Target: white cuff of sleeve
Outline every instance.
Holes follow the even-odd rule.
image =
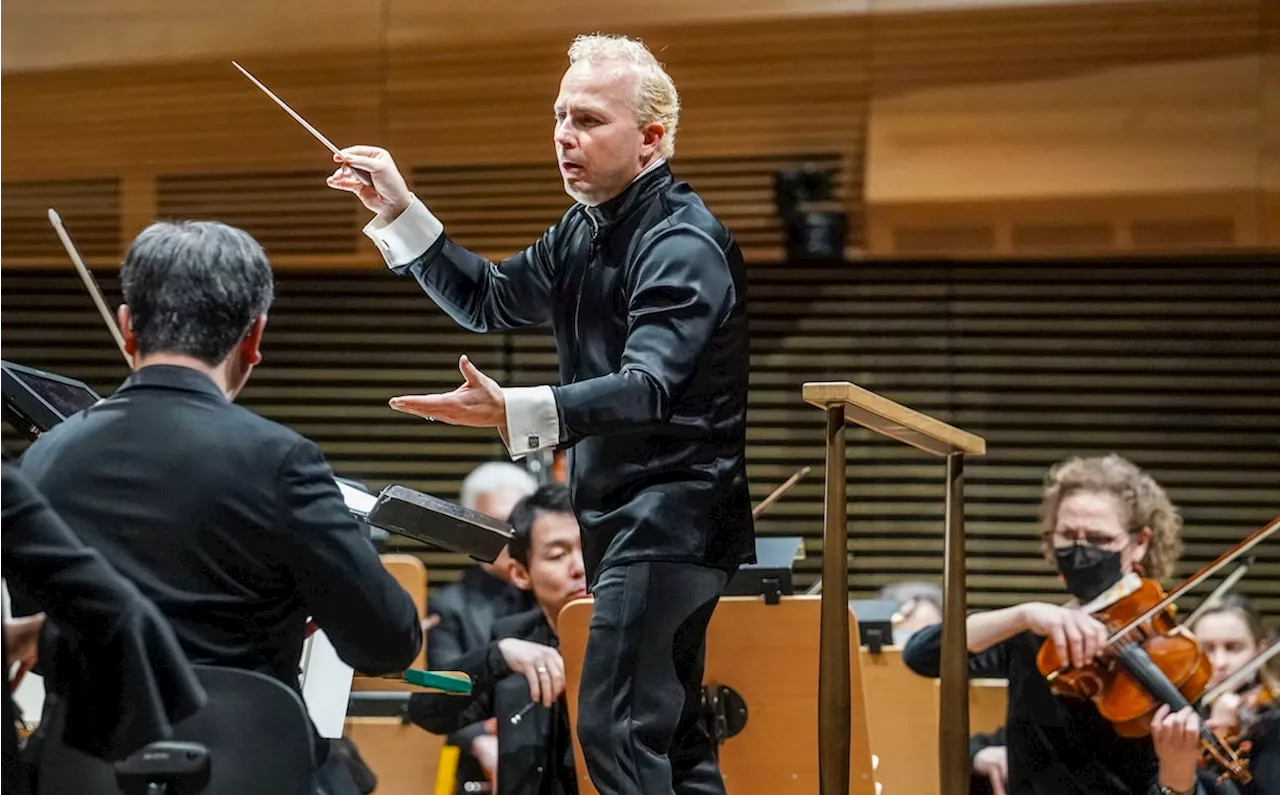
[[[388,267],[393,268],[408,265],[420,257],[443,235],[443,224],[429,211],[421,200],[414,196],[411,204],[395,219],[388,221],[381,215],[376,216],[363,228],[363,232],[377,245]]]
[[[560,440],[559,419],[553,391],[550,386],[504,388],[508,429],[507,440],[508,451],[514,461],[531,452],[557,445]]]

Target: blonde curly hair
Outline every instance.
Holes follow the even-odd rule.
[[[1055,561],[1050,540],[1056,527],[1059,507],[1065,498],[1076,492],[1100,493],[1114,495],[1127,513],[1121,520],[1135,538],[1144,528],[1150,528],[1151,536],[1146,554],[1140,565],[1142,576],[1161,581],[1171,576],[1182,549],[1180,534],[1183,520],[1164,490],[1151,476],[1120,455],[1111,454],[1104,457],[1082,458],[1073,456],[1052,467],[1046,477],[1040,513],[1043,533],[1042,552],[1050,563]]]
[[[674,82],[662,65],[641,41],[618,35],[593,34],[578,36],[567,51],[571,65],[584,61],[590,63],[621,62],[633,65],[637,74],[636,118],[641,128],[657,121],[664,127],[664,134],[659,144],[659,153],[668,159],[673,156],[680,109],[680,101]]]

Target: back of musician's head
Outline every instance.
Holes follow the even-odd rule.
[[[167,353],[191,356],[213,367],[223,361],[249,331],[254,320],[267,311],[274,297],[273,277],[267,256],[259,243],[245,231],[214,221],[154,222],[135,238],[125,257],[120,276],[124,300],[129,307],[130,321],[140,355]]]

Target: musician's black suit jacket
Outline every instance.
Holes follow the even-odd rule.
[[[472,677],[472,693],[466,697],[432,693],[415,693],[409,698],[408,715],[413,722],[430,732],[446,733],[496,717],[499,754],[497,795],[575,795],[577,789],[567,705],[564,694],[550,710],[539,705],[522,714],[520,722],[513,724],[511,719],[531,702],[529,684],[523,675],[512,672],[498,648],[498,640],[516,638],[558,648],[558,639],[539,607],[501,618],[493,625],[493,640],[452,661],[452,667]]]
[[[428,599],[427,614],[438,616],[440,622],[428,632],[427,655],[428,668],[434,670],[450,670],[455,663],[466,654],[489,643],[493,638],[494,626],[497,620],[534,609],[536,605],[530,594],[487,572],[478,565],[465,572],[459,581],[439,589]],[[481,722],[466,726],[449,734],[449,742],[462,750],[458,779],[478,780],[483,775],[478,763],[471,755],[470,747],[473,740],[485,732],[484,726]]]
[[[323,455],[313,442],[228,400],[209,377],[191,368],[155,364],[135,373],[107,400],[60,423],[35,441],[22,457],[22,469],[76,534],[102,555],[167,617],[191,662],[248,669],[271,675],[296,689],[306,619],[310,615],[327,634],[342,659],[362,673],[379,674],[407,668],[422,647],[422,633],[413,602],[382,565],[369,539],[349,514]]]

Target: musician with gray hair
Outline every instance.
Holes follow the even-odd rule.
[[[484,333],[550,323],[556,338],[560,384],[503,388],[461,356],[462,386],[448,394],[396,398],[393,408],[447,423],[498,430],[514,459],[548,448],[567,449],[571,499],[580,524],[587,579],[595,600],[581,682],[578,733],[591,779],[601,795],[725,792],[709,735],[699,718],[706,629],[728,579],[740,564],[754,560],[755,547],[745,463],[746,411],[749,362],[745,266],[737,241],[690,187],[671,173],[681,104],[673,80],[644,45],[626,37],[595,35],[574,40],[553,112],[553,139],[562,186],[575,203],[538,240],[502,262],[491,262],[461,247],[407,185],[388,151],[361,145],[339,152],[329,186],[353,192],[375,216],[365,229],[394,273],[412,275],[435,303],[464,329]],[[368,172],[372,185],[360,180],[352,168]]]
[[[110,397],[54,426],[27,448],[21,468],[75,534],[100,554],[167,618],[191,663],[244,669],[268,675],[299,691],[299,665],[309,615],[325,633],[342,660],[362,673],[377,675],[405,669],[423,647],[415,603],[383,566],[368,536],[348,511],[328,463],[314,442],[234,403],[257,363],[274,287],[270,265],[260,245],[247,232],[216,222],[159,222],[145,229],[130,246],[119,273],[125,300],[117,315],[133,372]],[[327,743],[316,736],[317,783],[328,793],[355,793],[355,785]]]

